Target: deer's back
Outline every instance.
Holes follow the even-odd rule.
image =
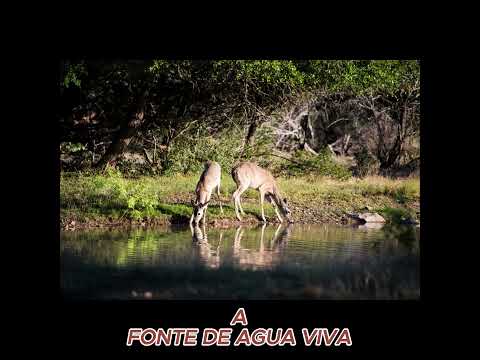
[[[267,183],[275,184],[275,180],[272,174],[268,171],[260,167],[256,164],[251,162],[243,162],[234,167],[232,171],[232,176],[237,184],[241,183],[246,184],[255,189],[264,184]]]
[[[210,190],[216,187],[220,179],[221,173],[221,169],[220,165],[216,162],[212,161],[208,161],[205,165],[204,170],[197,185],[197,188],[202,187],[206,190]]]

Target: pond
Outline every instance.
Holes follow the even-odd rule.
[[[146,300],[188,299],[192,300],[231,299],[251,300],[274,299],[420,299],[420,228],[412,226],[355,226],[276,224],[222,229],[205,226],[196,227],[114,230],[96,230],[65,232],[60,233],[60,284],[64,298],[103,300],[115,299]]]

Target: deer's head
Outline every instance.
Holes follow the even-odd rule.
[[[195,224],[198,224],[204,215],[205,209],[206,211],[207,206],[210,201],[208,201],[204,203],[202,203],[197,200],[193,200],[191,201],[193,208],[193,219]]]

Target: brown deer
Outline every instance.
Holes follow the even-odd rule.
[[[261,214],[263,222],[266,222],[263,204],[265,199],[273,205],[277,216],[280,222],[283,222],[280,212],[289,222],[292,222],[291,212],[288,206],[286,198],[282,198],[277,184],[272,174],[268,171],[251,162],[242,162],[232,169],[232,176],[237,186],[237,188],[232,197],[235,205],[236,218],[241,221],[242,220],[239,213],[239,209],[244,216],[245,214],[241,205],[240,195],[249,188],[258,190],[260,194]]]
[[[204,170],[197,184],[195,192],[196,195],[195,200],[192,200],[193,211],[190,220],[191,225],[193,221],[197,225],[203,217],[204,224],[206,220],[206,211],[213,191],[216,189],[218,197],[221,212],[223,215],[223,210],[220,198],[221,166],[217,162],[209,161],[205,163]]]

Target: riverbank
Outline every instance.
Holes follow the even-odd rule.
[[[188,223],[191,213],[190,201],[193,199],[197,176],[154,177],[124,178],[118,172],[105,175],[91,174],[62,173],[60,181],[60,224],[62,229],[69,230],[98,227],[153,226]],[[398,179],[390,179],[381,177],[353,178],[343,181],[313,176],[291,178],[279,178],[278,182],[282,192],[288,200],[295,223],[321,223],[344,224],[350,222],[348,214],[363,211],[377,212],[389,222],[418,222],[420,218],[420,178]],[[222,181],[221,197],[224,213],[220,213],[217,197],[213,195],[207,214],[207,223],[213,226],[224,227],[241,224],[236,218],[231,196],[235,190],[235,185],[229,174],[223,174]],[[242,203],[245,213],[242,223],[249,224],[259,223],[260,208],[258,192],[250,189],[243,194]],[[269,222],[278,222],[273,209],[270,204],[265,204],[265,214]]]

